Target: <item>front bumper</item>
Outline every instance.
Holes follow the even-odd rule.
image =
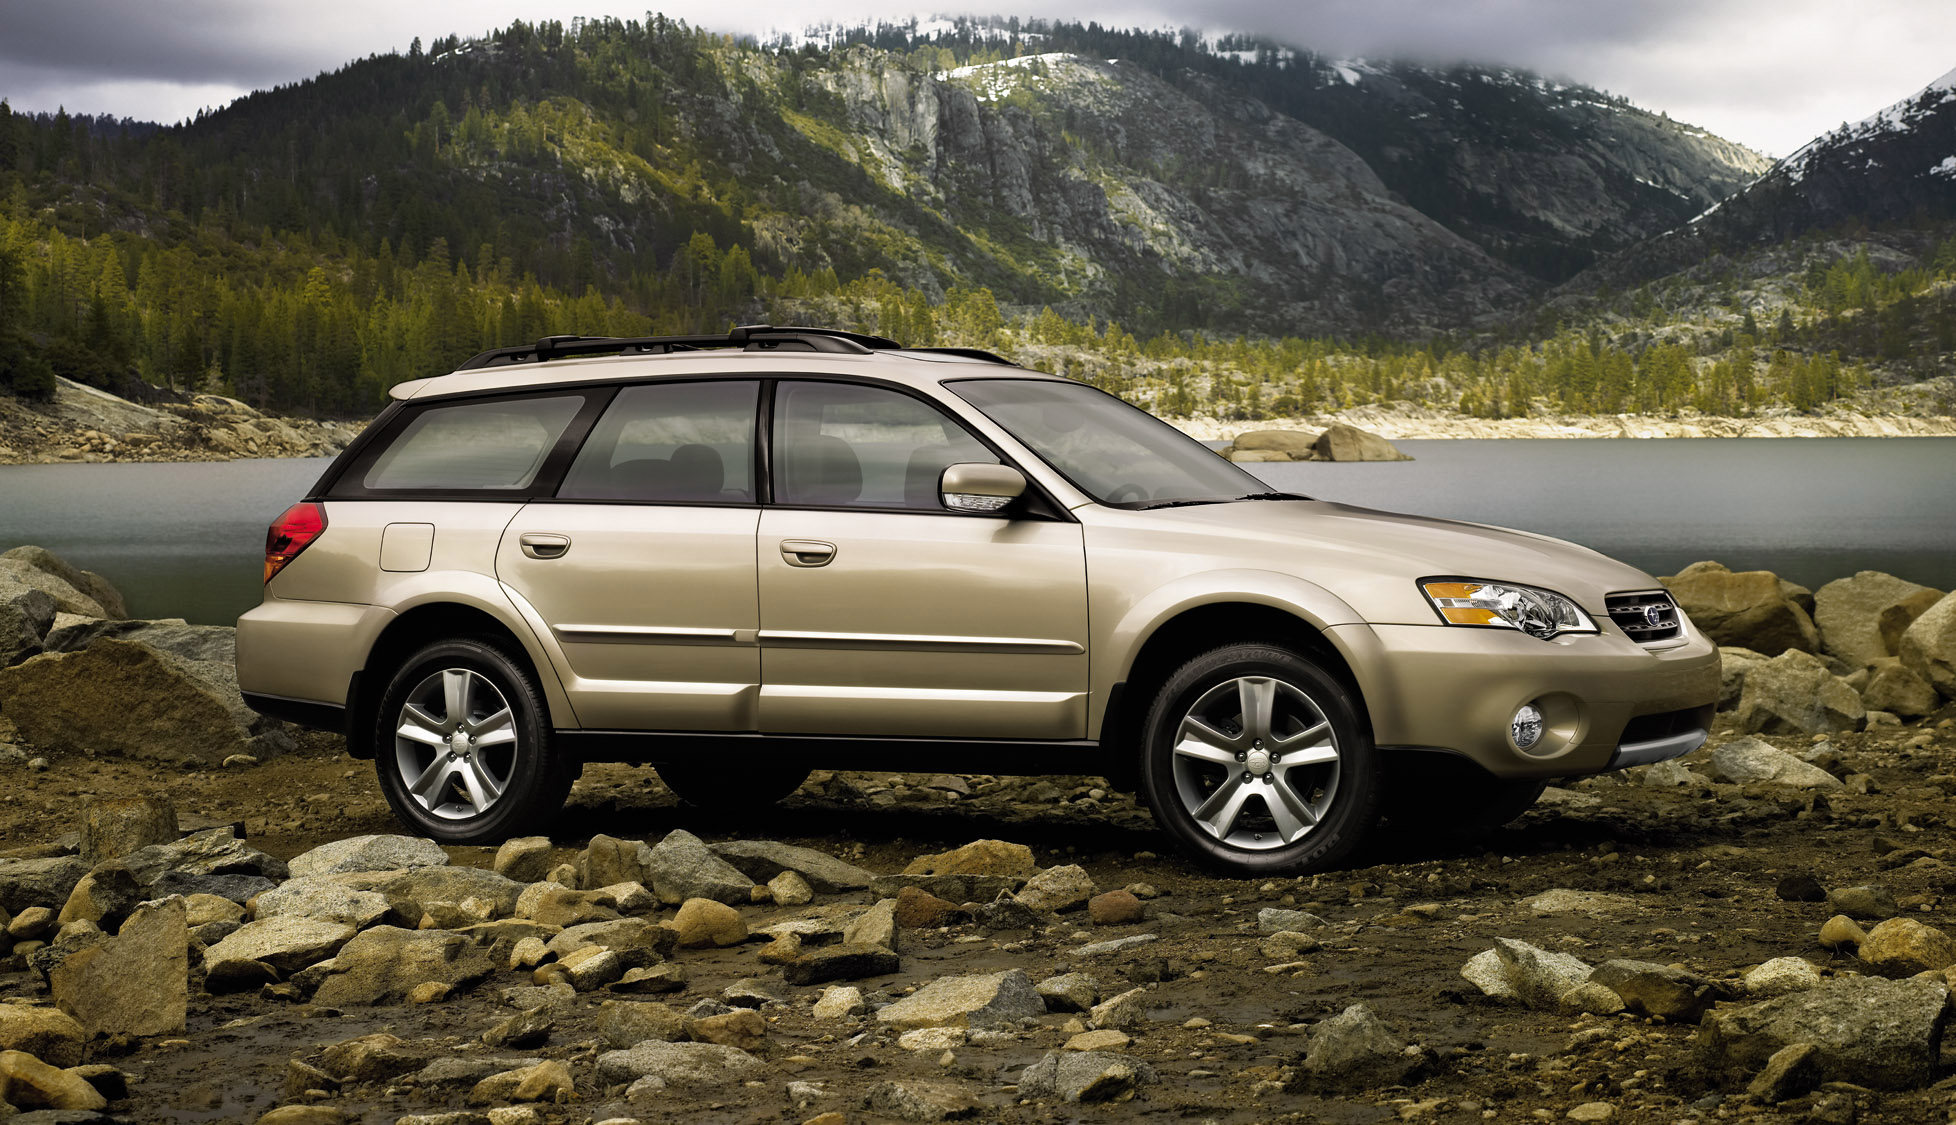
[[[1719,692],[1719,658],[1715,645],[1687,623],[1682,639],[1644,647],[1613,631],[1540,640],[1513,631],[1446,626],[1353,624],[1333,627],[1327,632],[1349,661],[1367,706],[1377,746],[1440,749],[1465,756],[1497,776],[1514,778],[1572,776],[1643,764],[1685,754],[1703,743]],[[1529,751],[1519,750],[1509,737],[1509,721],[1519,707],[1534,702],[1548,716],[1543,740]]]

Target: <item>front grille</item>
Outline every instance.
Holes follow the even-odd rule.
[[[1607,611],[1614,623],[1636,643],[1647,644],[1682,636],[1681,614],[1671,596],[1666,590],[1608,594],[1605,599]]]

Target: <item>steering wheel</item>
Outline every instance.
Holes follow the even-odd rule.
[[[1123,484],[1114,489],[1106,498],[1106,502],[1112,504],[1124,503],[1148,499],[1149,493],[1137,485],[1131,484]]]

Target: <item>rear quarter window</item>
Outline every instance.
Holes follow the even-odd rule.
[[[519,492],[529,488],[558,442],[586,402],[584,397],[574,395],[506,400],[431,407],[416,412],[372,460],[358,479],[360,488],[375,492],[462,491]]]

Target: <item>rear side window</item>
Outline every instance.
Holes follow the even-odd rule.
[[[630,500],[643,502],[746,503],[754,501],[752,472],[759,388],[757,381],[720,380],[685,383],[652,383],[621,390],[582,447],[557,494],[560,499]]]
[[[907,395],[880,387],[838,383],[783,381],[776,389],[773,437],[775,502],[794,506],[891,508],[943,512],[937,486],[944,467],[961,462],[998,463],[998,458],[983,443],[937,409]]]
[[[362,481],[364,488],[377,491],[488,490],[520,491],[530,487],[548,456],[585,403],[582,395],[506,400],[431,408],[420,411],[372,462]]]

